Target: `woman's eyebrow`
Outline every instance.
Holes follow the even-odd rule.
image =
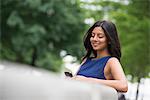
[[[92,32],[92,34],[103,35],[105,34],[102,33],[96,33]]]
[[[96,33],[99,35],[105,35],[102,33]]]
[[[93,35],[97,34],[98,35],[106,35],[104,33],[100,32],[96,33],[92,31],[91,35],[92,34]]]

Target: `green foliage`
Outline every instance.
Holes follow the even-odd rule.
[[[58,71],[60,68],[62,62],[61,61],[59,54],[61,50],[67,50],[66,48],[72,47],[75,48],[79,48],[73,44],[81,42],[79,38],[84,29],[84,18],[82,10],[79,6],[79,1],[77,0],[71,1],[73,0],[26,0],[22,1],[18,0],[5,0],[1,2],[1,16],[2,20],[0,22],[2,26],[1,31],[1,50],[0,48],[1,53],[0,58],[3,59],[15,61],[29,64],[34,66],[43,67],[50,70],[54,71]],[[76,51],[72,50],[68,50],[68,53],[72,53],[76,54],[78,53],[77,49]]]
[[[59,57],[55,57],[57,56],[53,54],[46,52],[48,53],[46,53],[41,57],[37,59],[37,65],[40,67],[46,66],[44,68],[48,70],[50,70],[54,72],[56,72],[60,71],[60,68],[62,67],[60,67],[62,63],[62,61]]]

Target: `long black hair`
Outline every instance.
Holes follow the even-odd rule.
[[[108,51],[112,57],[116,57],[120,62],[121,54],[121,49],[119,40],[117,30],[115,24],[109,21],[103,20],[104,21],[99,21],[95,22],[93,26],[91,26],[84,37],[84,46],[86,50],[87,51],[85,56],[84,56],[82,60],[84,60],[86,58],[90,58],[92,53],[94,56],[95,57],[97,57],[97,52],[94,50],[93,50],[90,40],[92,34],[91,34],[94,28],[97,27],[101,27],[103,29],[108,41]]]

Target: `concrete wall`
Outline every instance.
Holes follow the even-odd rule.
[[[58,77],[60,76],[55,74],[47,71],[36,69],[35,68],[19,64],[10,63],[1,61],[0,64],[0,100],[116,100],[118,99],[116,90],[110,87],[104,86],[105,85],[90,84],[73,80],[69,80]]]

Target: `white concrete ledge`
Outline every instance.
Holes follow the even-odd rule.
[[[49,72],[24,66],[25,65],[20,65],[12,63],[0,62],[0,100],[117,100],[118,98],[116,90],[110,87],[109,87],[102,85],[90,84],[77,81],[63,79],[58,76],[54,74],[49,73]]]

